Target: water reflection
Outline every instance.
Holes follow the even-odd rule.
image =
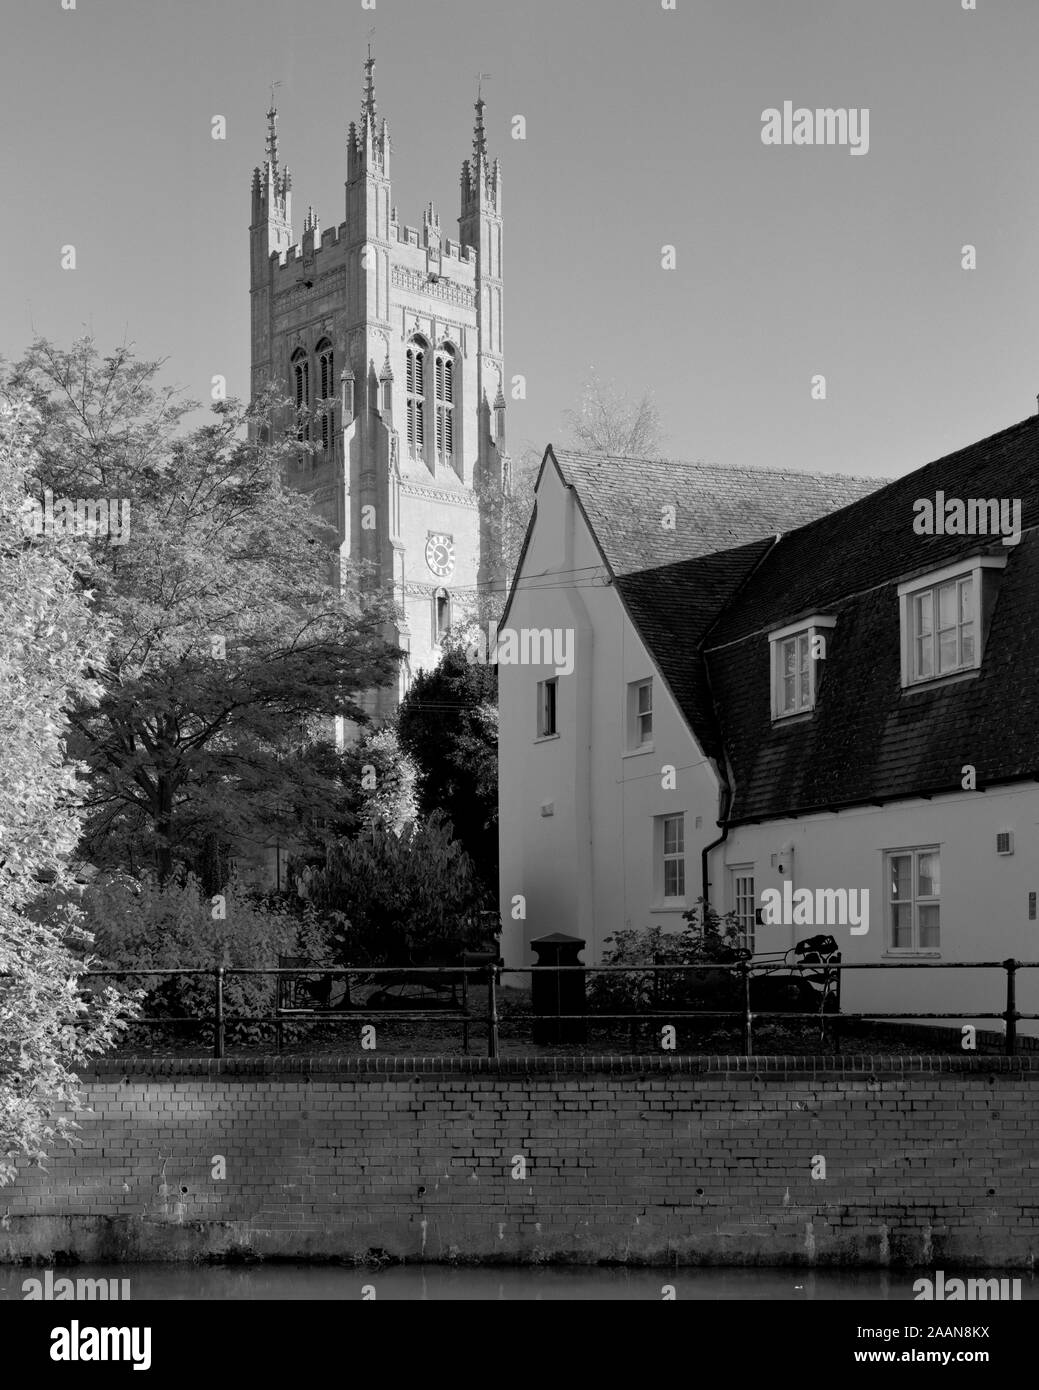
[[[404,1301],[473,1300],[521,1301],[626,1300],[661,1300],[670,1286],[676,1300],[889,1301],[914,1300],[913,1283],[923,1272],[911,1272],[741,1268],[640,1269],[592,1267],[457,1267],[430,1265],[389,1266],[380,1268],[284,1263],[241,1266],[172,1264],[80,1265],[53,1270],[54,1279],[129,1279],[133,1300],[360,1300],[370,1298]],[[24,1280],[43,1277],[43,1268],[0,1266],[0,1300],[22,1299]],[[1026,1271],[946,1271],[947,1277],[1020,1277],[1022,1300],[1039,1298],[1039,1287]]]

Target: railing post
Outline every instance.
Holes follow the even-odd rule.
[[[224,1055],[225,1030],[224,1017],[224,968],[222,964],[215,969],[215,992],[214,1045],[214,1058],[221,1059]]]
[[[497,1059],[499,1039],[498,1035],[499,1021],[497,999],[497,968],[496,964],[489,964],[488,969],[488,1057]]]
[[[749,1056],[753,1055],[752,1022],[750,991],[750,974],[748,962],[744,960],[740,964],[743,992],[743,1045],[744,1055]]]
[[[1010,1057],[1016,1054],[1016,978],[1017,962],[1013,959],[1008,959],[1003,963],[1007,973],[1006,1009],[1005,1014],[1006,1025],[1005,1046],[1005,1054]]]

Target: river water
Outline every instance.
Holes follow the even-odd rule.
[[[131,1300],[360,1300],[365,1297],[403,1301],[470,1300],[518,1301],[629,1300],[661,1300],[670,1285],[677,1300],[914,1301],[913,1282],[925,1273],[739,1268],[638,1269],[591,1267],[458,1267],[427,1265],[391,1266],[368,1270],[342,1266],[285,1263],[233,1266],[158,1263],[154,1264],[68,1266],[52,1270],[52,1278],[128,1280]],[[0,1266],[0,1301],[26,1298],[26,1280],[44,1280],[44,1268]],[[1020,1299],[1039,1299],[1039,1282],[1020,1270],[971,1271],[970,1278],[1021,1278]],[[954,1276],[967,1277],[966,1272],[946,1271],[946,1281]]]

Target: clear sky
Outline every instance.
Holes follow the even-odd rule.
[[[528,401],[510,406],[510,447],[553,440],[591,365],[635,394],[654,390],[674,457],[881,475],[898,474],[1034,413],[1039,383],[1039,10],[1037,0],[904,0],[677,0],[674,12],[654,0],[378,0],[374,11],[352,0],[78,0],[3,0],[0,169],[0,355],[17,357],[36,330],[63,343],[90,329],[105,350],[129,337],[142,355],[168,358],[168,377],[201,399],[217,372],[241,395],[248,382],[248,231],[251,169],[262,160],[270,81],[277,79],[282,157],[293,170],[295,233],[312,202],[324,228],[342,220],[346,125],[360,107],[365,36],[374,23],[378,105],[391,123],[394,199],[402,221],[416,225],[431,198],[447,230],[456,226],[460,164],[469,152],[477,72],[487,71],[489,146],[504,161],[506,373],[528,377]],[[761,139],[763,109],[793,105],[870,108],[870,149],[863,157],[841,147],[765,147]],[[977,270],[961,270],[962,244],[977,246]],[[810,399],[814,373],[826,374],[827,400]],[[661,270],[661,245],[676,246],[676,270]],[[227,117],[227,140],[210,139],[213,115]],[[61,270],[61,246],[76,246],[77,269]],[[527,140],[511,139],[513,115],[526,116]]]

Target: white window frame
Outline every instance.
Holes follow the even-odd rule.
[[[818,636],[826,636],[836,623],[835,617],[815,615],[769,633],[770,662],[771,717],[774,722],[810,713],[815,707],[818,683],[817,674],[818,659],[811,656],[814,639]],[[783,651],[786,644],[804,637],[808,647],[807,690],[798,691],[799,697],[794,708],[785,709],[781,698],[783,687]],[[795,671],[795,679],[800,686],[800,666]]]
[[[626,715],[626,751],[640,753],[652,751],[654,745],[653,736],[653,677],[645,677],[627,684]],[[649,690],[649,705],[647,710],[639,710],[640,691]],[[648,736],[643,737],[646,719],[649,722]]]
[[[1003,570],[1007,563],[1007,557],[993,556],[979,556],[920,576],[900,584],[897,590],[900,608],[901,682],[903,690],[980,670],[984,641],[985,597],[984,574],[986,570]],[[929,590],[936,595],[941,587],[965,579],[971,580],[974,649],[972,661],[944,670],[937,670],[940,645],[934,621],[935,598],[932,598],[932,672],[928,675],[915,674],[915,649],[916,635],[913,623],[916,598]],[[962,637],[958,637],[958,649],[962,647]]]
[[[755,892],[755,864],[728,865],[729,883],[729,901],[731,910],[736,914],[738,926],[738,944],[754,952],[756,948],[756,921],[757,902]],[[745,885],[749,882],[749,891]]]
[[[883,866],[884,882],[884,910],[886,951],[900,954],[939,953],[941,948],[941,846],[932,844],[884,850]],[[911,857],[910,897],[899,901],[911,907],[911,942],[907,945],[894,945],[894,902],[891,861],[901,857]],[[919,875],[919,857],[926,854],[936,855],[938,863],[938,892],[931,895],[922,895],[918,893]],[[920,906],[938,908],[938,942],[925,944],[921,942],[919,911]]]
[[[557,737],[559,732],[558,723],[558,677],[553,677],[537,682],[537,739],[543,739]],[[550,701],[548,692],[550,686],[553,692]],[[551,711],[551,720],[548,716]]]
[[[654,817],[654,872],[655,896],[658,907],[679,909],[686,907],[688,857],[685,845],[685,812],[669,812]],[[680,863],[681,893],[667,895],[667,863]],[[677,848],[667,851],[667,823],[677,821],[679,829]]]

